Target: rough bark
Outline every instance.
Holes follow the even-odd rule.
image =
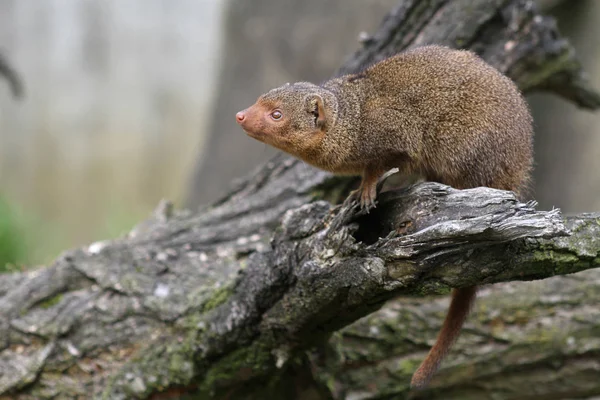
[[[0,279],[0,397],[30,399],[57,398],[157,398],[169,394],[191,393],[200,398],[406,398],[408,377],[423,355],[443,317],[443,301],[419,300],[424,294],[447,293],[449,288],[545,278],[596,268],[600,262],[600,213],[563,218],[558,210],[536,211],[533,203],[519,203],[510,192],[482,188],[460,191],[434,183],[423,183],[404,190],[382,193],[377,210],[368,215],[357,215],[353,209],[332,205],[343,199],[352,180],[337,178],[281,154],[236,185],[224,199],[197,213],[173,212],[167,202],[126,237],[67,252],[49,267]],[[598,325],[591,304],[600,287],[597,271],[532,287],[513,284],[487,289],[457,349],[429,391],[415,396],[421,398],[493,398],[548,399],[560,390],[580,398],[600,392],[600,380],[586,378],[598,371]],[[586,87],[570,46],[555,32],[551,21],[536,14],[531,2],[525,1],[404,1],[393,11],[376,34],[339,71],[352,72],[385,55],[418,43],[439,42],[473,48],[527,89],[550,89],[586,107],[596,107],[597,94]],[[412,298],[396,301],[374,314],[387,300],[401,296]],[[563,382],[571,373],[579,373],[573,382]],[[526,310],[514,311],[522,303]]]

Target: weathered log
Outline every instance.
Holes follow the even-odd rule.
[[[297,162],[281,162],[264,169],[247,187],[222,204],[195,216],[176,214],[136,230],[128,237],[65,253],[52,267],[9,277],[0,288],[0,312],[3,316],[0,390],[26,399],[91,393],[108,398],[143,397],[178,384],[220,397],[231,391],[244,394],[248,383],[267,382],[285,370],[284,366],[343,326],[381,307],[386,300],[396,296],[447,292],[448,288],[506,281],[535,279],[597,267],[600,260],[599,215],[586,215],[568,220],[564,226],[559,211],[536,212],[530,204],[518,203],[511,193],[485,188],[459,191],[434,183],[421,183],[404,191],[384,193],[377,211],[354,221],[352,210],[318,201],[285,211],[279,225],[276,208],[265,208],[260,199],[265,194],[286,197],[279,182],[297,179]],[[300,194],[312,186],[296,187]]]
[[[224,199],[197,213],[172,210],[165,202],[154,217],[136,227],[128,236],[64,253],[51,267],[1,277],[0,284],[0,397],[25,399],[64,398],[143,398],[178,393],[194,393],[201,398],[359,398],[405,398],[408,389],[397,382],[407,377],[433,339],[443,313],[438,301],[401,300],[337,333],[342,328],[380,309],[391,298],[449,292],[450,288],[512,281],[540,279],[598,267],[600,260],[600,214],[589,214],[563,219],[558,210],[536,211],[533,203],[519,203],[510,192],[482,188],[460,191],[430,182],[382,194],[377,209],[365,216],[335,204],[343,199],[352,180],[334,177],[281,154],[238,183]],[[388,17],[381,28],[339,72],[356,71],[380,57],[414,44],[438,42],[474,49],[528,90],[547,89],[565,96],[585,107],[597,107],[597,94],[586,87],[570,46],[557,34],[551,21],[536,14],[531,1],[437,1],[403,1]],[[541,376],[543,349],[527,349],[527,333],[540,334],[534,323],[543,313],[510,319],[517,296],[501,301],[508,294],[526,294],[524,287],[502,286],[484,290],[498,292],[497,301],[483,299],[454,355],[424,398],[449,398],[435,390],[481,394],[496,398],[521,390],[532,399],[552,398],[555,375]],[[593,328],[587,333],[580,320],[592,298],[577,297],[575,288],[555,296],[570,303],[548,321],[574,325],[575,348],[562,359],[578,365],[572,371],[593,371],[590,355],[599,352]],[[399,337],[387,347],[361,352],[346,346],[347,338],[359,337],[371,323],[375,340],[386,326]],[[386,352],[391,358],[406,355],[396,370],[384,366]],[[522,386],[533,380],[540,386],[520,389],[510,371],[523,377]],[[598,279],[585,281],[585,291],[598,292]],[[588,382],[584,393],[598,393],[600,381]],[[377,368],[396,374],[397,381],[383,379]],[[514,339],[514,347],[502,346],[502,338]],[[508,326],[506,335],[487,326]],[[333,333],[335,349],[324,345]],[[374,366],[371,380],[364,360]],[[522,302],[537,305],[533,296]]]

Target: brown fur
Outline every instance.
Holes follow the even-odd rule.
[[[362,175],[361,187],[354,193],[365,208],[375,207],[377,180],[389,169],[397,167],[402,173],[416,175],[461,189],[484,186],[520,192],[527,185],[532,164],[532,120],[527,105],[514,83],[472,52],[437,46],[425,46],[410,50],[379,62],[360,73],[330,80],[319,86],[304,82],[284,85],[261,96],[254,105],[237,114],[238,122],[250,136],[289,153],[317,167],[338,174]],[[437,342],[413,377],[413,387],[425,387],[458,335],[476,294],[475,287],[454,290],[450,308]],[[281,112],[281,119],[271,118],[275,110]]]

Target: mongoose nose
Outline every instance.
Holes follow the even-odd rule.
[[[242,111],[241,111],[236,114],[236,119],[238,123],[242,123],[245,120],[246,116],[244,112]]]

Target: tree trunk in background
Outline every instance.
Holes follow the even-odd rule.
[[[272,148],[247,138],[237,125],[234,118],[236,112],[252,104],[260,94],[269,89],[289,81],[305,80],[317,82],[329,78],[345,58],[359,46],[359,33],[363,31],[374,32],[385,14],[398,0],[229,0],[225,10],[223,52],[214,105],[212,109],[212,120],[209,126],[207,142],[198,158],[186,206],[193,207],[211,202],[225,193],[231,180],[246,174],[249,169],[272,156],[276,152]]]
[[[584,210],[600,210],[600,179],[598,175],[600,168],[600,114],[579,109],[572,104],[556,97],[536,95],[531,97],[530,101],[536,125],[535,155],[536,163],[534,178],[536,185],[535,196],[542,208],[560,207],[564,212],[580,212]],[[600,13],[600,2],[595,0],[581,0],[579,1],[564,1],[557,7],[551,10],[556,17],[562,34],[569,38],[588,74],[593,86],[600,87]]]

